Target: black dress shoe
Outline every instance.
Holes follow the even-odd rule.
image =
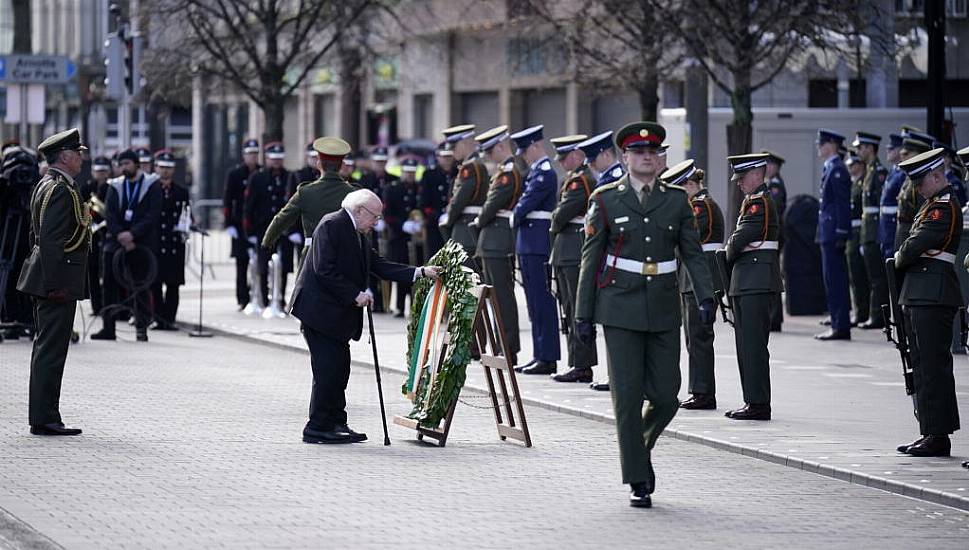
[[[906,453],[912,456],[921,457],[950,457],[951,445],[950,438],[946,435],[927,435],[916,443],[908,447]]]
[[[405,315],[404,312],[400,311],[394,314],[394,318],[404,318]]]
[[[717,407],[715,396],[708,394],[694,394],[688,399],[681,403],[679,407],[690,410],[715,410]]]
[[[651,498],[648,486],[643,482],[631,484],[631,491],[629,499],[631,507],[651,508]]]
[[[520,372],[527,375],[547,375],[556,373],[557,369],[557,362],[552,362],[536,361],[534,365],[525,368]]]
[[[136,337],[137,341],[142,342],[146,342],[148,341],[148,337],[146,329],[138,329]]]
[[[815,339],[823,341],[836,340],[851,340],[850,331],[836,331],[832,329],[825,332],[818,334],[814,336]]]
[[[725,413],[726,417],[737,420],[757,420],[764,421],[771,420],[771,409],[770,405],[758,405],[746,404],[744,407]]]
[[[901,453],[907,453],[909,448],[920,443],[924,439],[924,435],[912,443],[899,445],[896,450]]]
[[[34,435],[53,436],[72,436],[79,435],[82,433],[82,429],[72,428],[68,428],[62,423],[51,423],[42,425],[30,427],[30,433]]]
[[[827,318],[820,321],[819,320],[819,324],[823,326],[829,326],[831,325],[831,321],[830,318]]]
[[[590,384],[590,388],[596,391],[610,391],[610,385],[608,381],[605,382],[593,382]]]
[[[590,383],[592,380],[592,369],[587,367],[574,367],[564,373],[552,376],[552,380],[559,382],[571,382]]]
[[[865,330],[869,330],[880,329],[884,328],[884,323],[880,321],[877,321],[873,319],[869,319],[869,320],[865,322],[858,325],[857,324],[858,328]]]
[[[111,341],[116,340],[116,335],[114,331],[110,331],[106,329],[102,329],[99,331],[91,334],[90,337],[91,340],[107,340]]]
[[[526,368],[528,368],[535,365],[538,361],[537,359],[533,358],[531,361],[523,365],[521,365],[514,367],[514,371],[521,373]]]
[[[335,428],[328,430],[317,430],[310,428],[303,428],[303,443],[324,444],[342,444],[355,442],[353,436],[348,432]]]
[[[364,433],[357,432],[351,429],[347,424],[336,426],[335,430],[346,433],[349,435],[353,442],[362,442],[368,439],[367,435]]]

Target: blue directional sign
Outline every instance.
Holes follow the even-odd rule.
[[[0,80],[9,83],[34,84],[63,84],[73,79],[77,71],[76,66],[64,56],[54,55],[28,55],[13,54],[0,57]]]

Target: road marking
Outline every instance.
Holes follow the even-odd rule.
[[[837,378],[868,378],[874,375],[862,373],[821,373],[822,376]]]

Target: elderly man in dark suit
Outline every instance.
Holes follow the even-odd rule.
[[[350,372],[349,339],[358,340],[362,334],[363,309],[374,302],[372,291],[368,287],[368,275],[397,282],[411,282],[422,276],[437,278],[438,270],[434,267],[415,267],[388,261],[379,255],[370,242],[372,228],[381,217],[382,203],[374,192],[363,189],[348,194],[343,200],[341,209],[323,217],[313,234],[312,243],[294,289],[291,313],[302,322],[301,329],[310,351],[313,374],[313,384],[309,410],[309,419],[303,431],[303,441],[309,443],[346,443],[366,441],[366,435],[352,430],[347,425],[345,392]]]

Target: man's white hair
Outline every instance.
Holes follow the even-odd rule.
[[[359,189],[346,195],[341,203],[341,207],[349,211],[356,211],[361,207],[375,203],[380,203],[379,197],[371,191],[366,189]]]

